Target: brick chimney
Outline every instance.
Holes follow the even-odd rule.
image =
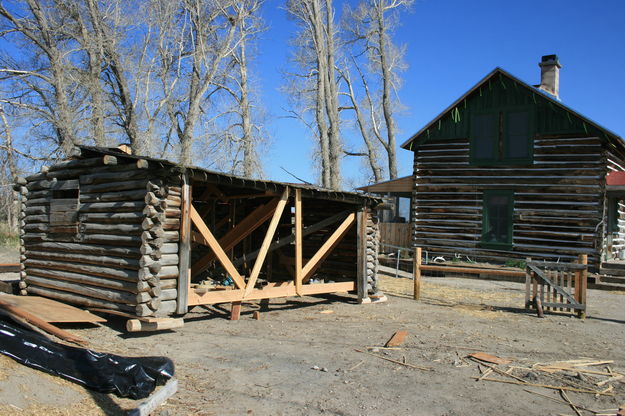
[[[559,100],[559,74],[561,66],[558,59],[557,54],[542,56],[541,61],[539,65],[541,69],[541,81],[538,88],[554,96]]]

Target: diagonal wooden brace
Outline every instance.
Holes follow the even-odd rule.
[[[306,284],[321,264],[327,257],[331,253],[332,249],[338,245],[351,226],[355,223],[356,215],[355,213],[350,213],[345,219],[308,262],[304,267],[302,271],[303,278],[302,282]]]
[[[286,187],[281,198],[277,205],[260,249],[249,278],[246,288],[244,296],[248,296],[254,288],[257,279],[271,243],[285,207],[288,201],[289,188]]]
[[[204,238],[213,252],[226,271],[231,277],[237,287],[241,289],[245,287],[245,282],[243,278],[239,273],[228,257],[223,248],[215,238],[192,204],[190,210],[190,216],[193,223],[198,231]]]
[[[222,237],[219,241],[220,246],[226,251],[230,250],[264,223],[268,219],[272,216],[280,200],[279,198],[275,198],[268,203],[257,208]],[[209,252],[192,266],[192,276],[195,276],[205,270],[212,261],[216,259],[215,252]]]

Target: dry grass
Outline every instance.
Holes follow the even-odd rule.
[[[421,296],[423,301],[444,306],[454,307],[470,315],[495,318],[502,317],[505,312],[495,309],[503,307],[521,307],[524,303],[524,294],[517,292],[507,292],[495,289],[491,291],[481,291],[456,287],[444,283],[422,282],[421,287]],[[380,287],[386,293],[398,296],[413,297],[413,281],[409,279],[391,277],[380,275]]]
[[[0,247],[13,248],[19,248],[19,234],[13,230],[10,229],[6,223],[0,223]]]

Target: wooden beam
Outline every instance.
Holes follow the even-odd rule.
[[[267,254],[271,242],[273,238],[285,207],[288,201],[289,193],[289,188],[286,187],[277,205],[260,249],[252,270],[246,287],[245,294],[248,295],[254,287]]]
[[[306,283],[333,249],[340,241],[355,221],[356,215],[355,213],[351,213],[339,226],[307,263],[303,269],[303,282]]]
[[[276,198],[264,205],[259,206],[251,213],[223,236],[219,241],[220,246],[223,248],[224,252],[230,250],[246,237],[254,231],[268,219],[273,214],[280,199]],[[205,270],[212,261],[216,259],[216,254],[213,252],[209,252],[192,266],[192,277]]]
[[[302,209],[302,200],[301,189],[295,189],[295,231],[294,235],[295,239],[295,286],[297,295],[301,296],[301,292],[303,277],[303,253],[302,236],[303,232]]]
[[[188,173],[185,172],[182,176],[182,191],[181,193],[182,199],[179,250],[179,274],[177,282],[177,302],[176,313],[181,314],[187,313],[188,309],[188,297],[190,282],[191,237],[191,228],[190,209],[192,202],[192,192],[189,180]]]
[[[206,292],[202,294],[192,293],[190,297],[189,305],[201,305],[223,303],[230,303],[244,300],[246,301],[284,297],[297,296],[293,280],[288,282],[269,283],[261,289],[253,289],[251,293],[244,298],[244,289],[226,290],[214,290]],[[353,281],[349,282],[306,284],[302,285],[301,291],[302,295],[309,295],[342,292],[350,292],[356,290],[356,283]]]
[[[302,233],[302,237],[306,237],[308,235],[316,232],[330,225],[346,218],[350,211],[343,211],[339,213],[312,225],[304,228]],[[274,251],[295,241],[295,235],[290,235],[279,240],[271,244],[269,248],[269,252]],[[237,259],[233,263],[238,267],[246,261],[250,261],[256,258],[260,250],[255,251]]]
[[[244,280],[230,260],[222,247],[210,231],[191,203],[190,210],[190,216],[193,223],[198,230],[208,242],[216,257],[233,280],[238,288],[244,288],[245,284]]]

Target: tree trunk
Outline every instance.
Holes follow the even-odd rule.
[[[395,129],[395,125],[391,105],[391,96],[392,90],[391,79],[392,75],[389,66],[387,52],[387,32],[386,23],[384,17],[384,1],[377,5],[376,16],[380,58],[383,85],[382,104],[384,117],[387,130],[387,145],[389,177],[393,179],[397,178],[396,148]]]
[[[332,5],[332,0],[326,0],[326,41],[327,65],[326,69],[323,73],[326,86],[325,90],[326,96],[325,102],[327,115],[329,123],[328,136],[329,140],[330,170],[330,189],[341,189],[341,170],[340,165],[342,154],[342,146],[340,134],[340,123],[338,107],[338,96],[335,72],[334,15],[334,11]]]

